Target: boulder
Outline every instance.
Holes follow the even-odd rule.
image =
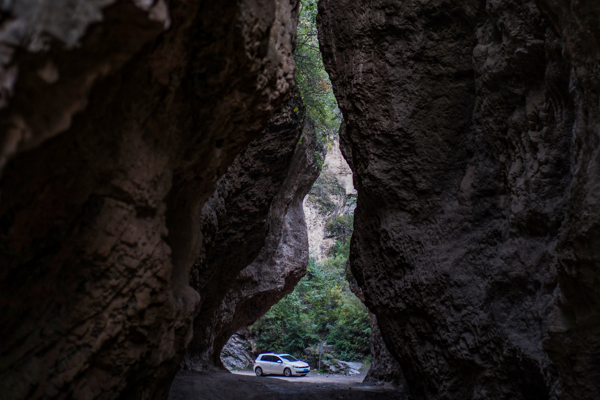
[[[340,369],[339,373],[349,376],[359,375],[360,371],[363,366],[363,364],[359,362],[352,362],[338,360],[337,365]]]
[[[237,333],[232,335],[223,348],[220,355],[223,365],[230,370],[244,370],[252,367],[255,357],[252,351],[252,344],[242,336]]]
[[[351,362],[339,360],[332,358],[322,359],[321,362],[321,369],[327,373],[336,374],[341,374],[351,376],[359,374],[363,364],[358,362]],[[318,360],[314,365],[314,369],[318,368]]]

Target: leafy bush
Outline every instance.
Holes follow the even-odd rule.
[[[328,342],[333,344],[336,351],[340,358],[348,360],[363,359],[369,355],[370,349],[370,332],[371,332],[369,316],[365,306],[356,296],[346,293],[342,294],[347,297],[338,310],[337,322],[330,330],[327,337]]]
[[[323,263],[317,263],[313,258],[309,259],[307,275],[302,279],[293,292],[271,308],[267,313],[249,328],[256,336],[256,344],[265,351],[287,352],[303,359],[303,349],[326,341],[334,347],[339,358],[350,360],[361,360],[368,356],[370,349],[369,340],[370,336],[369,319],[367,309],[352,293],[345,278],[345,267],[349,251],[349,239],[337,242],[338,252]]]
[[[341,121],[341,117],[328,75],[325,70],[319,48],[316,25],[317,5],[317,0],[301,0],[300,15],[297,36],[297,44],[294,54],[294,58],[296,62],[296,81],[307,108],[307,122],[316,132],[319,144],[325,146],[330,143]]]
[[[336,177],[323,172],[319,177],[313,186],[308,196],[309,201],[315,203],[318,207],[319,213],[325,215],[333,212],[336,208],[336,203],[333,201],[332,196],[345,196],[345,190],[339,183]]]
[[[340,240],[344,240],[349,238],[352,234],[353,230],[353,213],[348,215],[341,215],[334,218],[328,221],[325,226],[325,230],[330,237],[334,237]]]

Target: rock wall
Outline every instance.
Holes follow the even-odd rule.
[[[600,193],[600,58],[600,5],[596,2],[571,2],[551,0],[539,0],[538,4],[564,42],[564,55],[572,65],[569,78],[570,100],[575,113],[570,132],[571,148],[569,164],[571,176],[567,193],[567,202],[564,221],[558,236],[557,252],[558,268],[557,273],[559,285],[555,293],[554,308],[549,320],[548,336],[544,342],[544,348],[556,366],[562,381],[563,390],[558,397],[566,399],[595,399],[600,391],[600,294],[600,209],[599,205]]]
[[[224,366],[229,370],[241,370],[252,369],[254,360],[256,356],[252,351],[252,343],[248,340],[248,335],[244,335],[243,333],[247,333],[247,330],[242,330],[243,332],[236,333],[231,336],[221,350],[220,358]]]
[[[311,187],[319,172],[314,154],[316,136],[308,129],[303,135],[305,110],[300,96],[296,95],[270,122],[266,130],[243,151],[219,182],[215,193],[203,208],[202,219],[203,247],[199,258],[191,272],[191,284],[200,294],[203,300],[194,324],[195,333],[184,362],[184,368],[199,371],[222,366],[220,355],[223,347],[232,334],[252,323],[267,311],[274,304],[290,292],[306,271],[308,260],[307,230],[301,205],[304,197]]]
[[[400,387],[406,386],[403,373],[400,365],[389,351],[382,337],[381,332],[377,323],[376,315],[370,314],[370,323],[371,331],[370,342],[371,364],[362,384],[371,385],[380,385],[391,384]]]
[[[191,324],[200,297],[187,283],[189,271],[200,250],[199,216],[203,205],[237,154],[262,131],[272,114],[288,100],[293,85],[294,63],[292,58],[299,4],[296,0],[192,2],[84,0],[0,2],[1,101],[0,118],[0,335],[0,390],[6,399],[163,399],[192,335]]]
[[[599,292],[599,147],[600,143],[598,14],[600,6],[594,2],[489,0],[475,1],[436,0],[427,2],[374,0],[359,3],[346,0],[322,0],[319,4],[319,33],[321,49],[347,128],[342,137],[342,150],[352,169],[359,194],[350,260],[352,271],[364,293],[367,306],[377,317],[384,341],[401,366],[414,399],[594,399],[600,391]]]
[[[401,366],[388,349],[378,325],[377,318],[373,313],[369,312],[370,322],[370,366],[362,384],[373,385],[381,385],[390,384],[395,386],[404,388],[406,385],[404,376]],[[346,263],[346,275],[351,291],[365,304],[365,299],[363,291],[359,286],[350,269],[350,262]]]
[[[352,176],[352,171],[343,157],[340,150],[339,137],[335,137],[330,146],[325,146],[322,150],[324,156],[322,170],[315,184],[303,202],[303,206],[308,228],[308,235],[310,254],[317,262],[323,262],[329,256],[329,252],[336,239],[326,231],[326,222],[341,215],[349,215],[354,213],[356,192],[353,185]]]

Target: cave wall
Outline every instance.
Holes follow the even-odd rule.
[[[202,207],[237,154],[262,132],[271,116],[290,98],[295,66],[292,58],[299,4],[297,0],[193,1],[30,0],[0,3],[0,64],[0,169],[0,390],[6,399],[164,399],[192,335],[191,323],[201,298],[188,284],[189,271],[200,251],[199,219]]]
[[[572,65],[570,76],[570,93],[575,113],[571,132],[570,168],[572,175],[567,194],[568,200],[563,227],[560,232],[557,248],[559,286],[555,296],[555,306],[549,320],[548,336],[544,343],[544,348],[558,369],[564,388],[559,397],[567,399],[596,399],[600,390],[600,181],[600,6],[597,2],[574,2],[550,0],[538,0],[538,4],[564,43],[564,55]]]
[[[433,0],[428,2],[373,0],[358,3],[347,0],[320,0],[318,18],[320,46],[347,127],[341,138],[343,152],[353,170],[358,199],[349,264],[371,311],[376,314],[385,344],[401,366],[412,396],[421,399],[594,399],[600,391],[598,274],[600,257],[599,214],[599,109],[598,4],[594,2],[486,0],[476,1]]]
[[[203,207],[201,220],[202,246],[199,257],[190,274],[190,285],[201,294],[202,301],[194,323],[194,336],[183,362],[183,368],[200,372],[223,367],[220,356],[223,347],[232,334],[254,322],[274,304],[290,292],[305,273],[308,261],[308,249],[307,230],[301,203],[319,173],[315,156],[316,134],[304,124],[306,109],[298,92],[282,110],[272,118],[267,127],[236,159],[225,175],[219,180],[216,191]]]
[[[389,351],[379,328],[376,315],[369,311],[370,325],[370,363],[368,371],[362,383],[368,385],[393,385],[403,391],[406,385],[401,366],[393,355]],[[349,260],[346,264],[346,276],[351,290],[361,302],[365,303],[365,297],[363,292],[352,272]],[[345,124],[343,124],[340,131],[345,133]],[[345,151],[350,151],[346,146]]]
[[[320,173],[317,156],[318,148],[316,132],[306,124],[300,144],[296,147],[287,177],[272,204],[267,219],[269,229],[264,245],[252,263],[243,269],[226,295],[221,306],[222,317],[217,326],[218,330],[212,349],[212,360],[220,360],[221,349],[235,332],[253,323],[267,312],[270,308],[293,290],[302,277],[306,274],[309,257],[309,248],[307,226],[302,205],[305,197]]]
[[[405,381],[401,366],[388,349],[382,336],[378,325],[376,316],[370,313],[370,354],[371,356],[369,369],[363,381],[363,384],[370,385],[393,385],[400,388],[404,388]]]

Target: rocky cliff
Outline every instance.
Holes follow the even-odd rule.
[[[223,347],[232,334],[252,323],[261,316],[274,304],[291,291],[305,273],[308,260],[307,230],[301,203],[317,177],[319,171],[314,153],[316,141],[314,133],[307,129],[303,135],[305,110],[301,98],[297,93],[281,112],[274,116],[265,130],[236,159],[225,175],[219,180],[216,192],[203,207],[201,229],[203,236],[203,245],[200,257],[191,271],[191,284],[201,295],[202,303],[194,323],[194,336],[184,361],[184,368],[200,371],[222,366],[220,356]]]
[[[362,384],[373,385],[380,385],[391,384],[400,387],[406,386],[402,370],[400,365],[390,352],[387,347],[382,337],[375,315],[371,314],[370,328],[371,326],[370,342],[371,364]]]
[[[3,399],[139,399],[164,398],[192,334],[191,323],[200,297],[188,284],[188,274],[200,251],[201,236],[199,219],[203,205],[237,154],[262,131],[272,114],[290,98],[295,66],[292,58],[298,9],[298,0],[192,2],[85,0],[0,2],[0,88],[0,169],[0,385]]]
[[[372,385],[393,385],[404,389],[406,385],[401,366],[388,349],[379,328],[376,315],[369,312],[370,324],[370,365],[367,374],[363,380],[363,384]],[[365,300],[364,294],[350,270],[350,263],[346,263],[346,276],[351,290],[364,304]]]
[[[319,38],[324,61],[347,126],[341,146],[351,166],[359,195],[350,258],[352,271],[364,293],[367,306],[376,314],[383,338],[401,366],[413,397],[420,399],[594,399],[600,391],[600,317],[599,266],[600,226],[598,149],[600,144],[599,81],[599,5],[595,2],[487,0],[477,1],[438,0],[422,2],[323,0],[319,4]]]
[[[308,195],[304,200],[303,205],[308,227],[308,234],[310,254],[317,262],[323,262],[330,254],[330,250],[337,238],[327,230],[327,222],[341,216],[347,216],[351,219],[356,203],[356,191],[353,186],[352,173],[340,150],[339,137],[335,137],[322,151],[324,153],[322,171]],[[351,232],[345,233],[349,237]]]

